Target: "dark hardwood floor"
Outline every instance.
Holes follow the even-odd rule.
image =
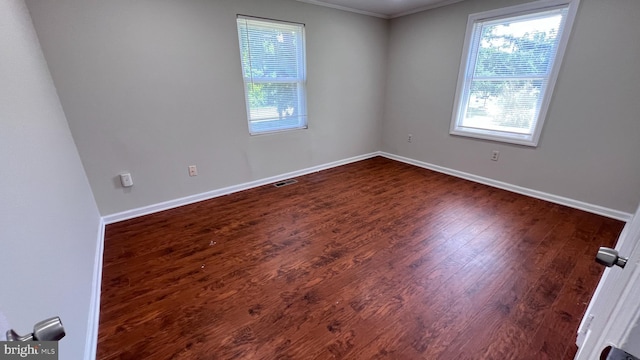
[[[571,359],[575,353],[575,331],[603,270],[593,259],[599,246],[613,246],[624,223],[382,158],[374,158],[298,178],[299,183],[279,188],[266,186],[107,226],[106,230],[98,353],[100,359]]]

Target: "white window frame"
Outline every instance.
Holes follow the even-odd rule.
[[[272,24],[277,28],[277,23],[300,28],[300,57],[297,56],[299,71],[299,76],[292,78],[272,78],[268,77],[260,78],[252,76],[249,77],[245,76],[244,68],[242,69],[247,117],[247,122],[250,135],[257,135],[304,129],[308,128],[306,97],[306,41],[305,24],[258,17],[237,14],[240,55],[242,68],[242,42],[239,24],[240,20],[246,20],[258,22],[265,26]],[[298,124],[294,126],[281,126],[275,129],[255,131],[252,127],[251,109],[248,88],[248,84],[259,84],[261,83],[286,83],[297,84],[297,97],[298,101],[297,108],[299,114],[300,120]],[[278,122],[277,118],[265,121]]]
[[[555,85],[580,0],[541,0],[523,4],[469,15],[467,25],[459,72],[450,130],[450,134],[529,146],[536,147],[538,144]],[[480,37],[476,30],[481,31],[481,27],[476,25],[486,22],[532,14],[563,7],[567,7],[567,15],[561,25],[562,33],[551,69],[547,75],[547,85],[544,89],[538,102],[538,116],[535,121],[531,134],[520,134],[512,132],[466,127],[462,126],[470,91],[471,80],[475,70],[475,59],[478,53],[478,49],[474,47],[474,36]]]

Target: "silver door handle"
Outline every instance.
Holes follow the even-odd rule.
[[[629,258],[620,257],[617,250],[605,247],[600,247],[600,248],[596,257],[596,262],[597,262],[608,267],[612,267],[616,265],[622,268],[624,268]]]
[[[21,336],[17,334],[14,330],[7,331],[6,335],[7,341],[58,341],[66,335],[61,321],[59,317],[49,318],[35,324],[33,333]]]

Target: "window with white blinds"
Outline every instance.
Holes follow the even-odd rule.
[[[251,134],[257,134],[287,130],[307,128],[306,97],[305,40],[304,25],[249,17],[238,15],[237,23],[249,129]]]
[[[579,0],[543,0],[513,7],[470,15],[461,63],[450,134],[494,140],[532,146],[537,146],[539,138]]]

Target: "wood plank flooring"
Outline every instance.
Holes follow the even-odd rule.
[[[105,245],[98,353],[98,359],[573,359],[576,329],[603,270],[593,259],[599,246],[613,246],[622,228],[622,222],[534,199],[378,157],[297,178],[299,183],[279,188],[266,186],[107,226]]]

